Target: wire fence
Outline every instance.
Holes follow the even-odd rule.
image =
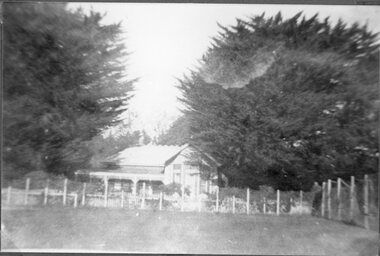
[[[184,194],[172,193],[162,190],[149,191],[145,190],[145,185],[135,193],[128,191],[105,191],[104,182],[95,180],[90,183],[86,183],[69,180],[63,177],[43,180],[30,177],[24,180],[18,180],[11,183],[6,187],[2,189],[2,205],[7,206],[13,206],[17,205],[32,206],[42,205],[46,206],[55,205],[61,205],[73,207],[99,207],[177,211],[216,212],[238,214],[271,214],[275,215],[286,214],[308,214],[359,226],[369,229],[378,230],[378,175],[366,175],[362,177],[352,177],[348,180],[340,178],[323,182],[322,187],[311,192],[297,191],[283,191],[275,190],[270,187],[264,186],[257,190],[234,188],[220,188],[208,194],[204,193],[195,198]]]
[[[79,206],[136,209],[149,209],[158,210],[181,211],[215,212],[239,214],[255,214],[259,213],[266,214],[310,214],[313,200],[313,193],[300,191],[276,191],[268,187],[260,190],[256,190],[233,188],[221,188],[208,194],[204,193],[195,198],[184,194],[172,193],[162,190],[157,190],[152,193],[145,190],[145,186],[135,194],[128,191],[105,191],[104,183],[100,181],[94,181],[90,183],[85,183],[69,180],[63,177],[52,179],[40,180],[30,177],[24,180],[17,180],[2,189],[2,203],[7,206],[18,205],[30,206],[41,205],[61,205],[77,207]]]
[[[378,193],[378,175],[374,174],[370,175],[365,175],[362,177],[357,177],[351,176],[350,179],[343,179],[339,178],[335,180],[328,180],[322,184],[322,189],[317,195],[317,201],[319,201],[318,209],[315,213],[315,215],[334,220],[340,221],[349,224],[351,224],[378,231],[379,224]]]

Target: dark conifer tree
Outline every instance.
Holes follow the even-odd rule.
[[[327,19],[319,21],[317,15],[307,19],[300,13],[284,21],[280,13],[273,17],[258,16],[246,21],[238,20],[237,25],[229,28],[222,27],[222,32],[214,40],[213,45],[203,57],[201,69],[181,81],[180,89],[183,93],[183,101],[187,108],[183,113],[188,121],[191,141],[223,163],[224,171],[235,185],[256,187],[261,184],[267,184],[283,189],[309,189],[313,182],[336,177],[346,178],[350,176],[376,172],[378,161],[378,106],[379,52],[375,34],[369,32],[366,26],[360,26],[355,23],[351,27],[341,21],[332,26]]]
[[[3,89],[4,131],[3,159],[4,175],[8,177],[16,177],[31,170],[42,170],[69,175],[77,168],[86,166],[92,154],[85,144],[104,129],[118,121],[118,116],[124,108],[129,98],[128,93],[131,89],[132,82],[125,79],[124,65],[119,59],[126,54],[119,37],[121,31],[120,24],[108,25],[101,25],[102,16],[98,13],[92,12],[86,16],[81,10],[67,11],[66,4],[56,3],[4,3],[3,7],[4,23],[3,45],[4,49],[4,85]]]

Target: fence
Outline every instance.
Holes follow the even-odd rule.
[[[318,215],[325,218],[344,222],[360,226],[369,229],[378,230],[379,223],[378,222],[378,175],[365,175],[361,178],[351,176],[349,180],[345,180],[340,178],[333,180],[330,179],[323,183],[320,195],[320,206]]]
[[[311,214],[364,227],[368,229],[378,230],[378,175],[365,175],[361,178],[352,176],[349,180],[340,178],[323,182],[321,190],[314,192],[292,191],[275,191],[269,187],[264,187],[258,190],[231,188],[224,188],[218,189],[211,194],[202,194],[197,198],[186,196],[183,190],[181,194],[168,194],[161,191],[154,193],[147,193],[144,183],[140,193],[134,194],[125,191],[115,192],[110,192],[104,188],[103,182],[81,183],[66,179],[46,180],[28,178],[11,184],[7,187],[2,189],[2,205],[7,206],[22,205],[26,206],[47,205],[63,205],[73,207],[84,206],[135,209],[145,209],[183,211],[214,212],[241,214],[271,214],[275,215],[286,214]]]
[[[6,188],[2,189],[2,203],[6,205],[58,205],[56,204],[71,205],[77,208],[78,200],[78,194],[74,192],[68,193],[67,190],[67,185],[68,181],[66,178],[64,181],[62,190],[48,187],[42,188],[33,188],[33,184],[31,179],[27,178],[25,181],[25,187],[20,189],[20,183],[18,182],[15,187],[9,186]]]
[[[223,188],[211,194],[203,194],[197,198],[193,198],[188,196],[183,193],[166,194],[161,191],[154,193],[147,193],[144,184],[142,191],[138,194],[134,194],[123,191],[117,192],[106,191],[101,183],[84,183],[71,181],[67,179],[59,180],[34,181],[28,178],[25,181],[14,184],[2,189],[2,202],[6,205],[63,205],[75,207],[81,206],[135,209],[145,209],[183,211],[214,212],[241,214],[256,214],[256,213],[281,215],[282,214],[310,214],[314,196],[312,192],[294,191],[289,191],[283,192],[278,190],[268,189],[256,190],[232,188]]]

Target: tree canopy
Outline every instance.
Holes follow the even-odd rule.
[[[182,101],[186,107],[183,118],[187,120],[189,133],[188,139],[223,164],[223,171],[229,178],[232,185],[256,187],[263,184],[270,185],[282,189],[309,189],[314,182],[336,177],[346,178],[350,176],[376,172],[378,164],[378,109],[379,51],[376,34],[369,32],[367,28],[356,23],[350,26],[341,21],[333,25],[326,19],[320,21],[317,15],[307,19],[300,13],[289,19],[284,19],[279,12],[275,17],[256,16],[247,21],[237,20],[237,25],[230,27],[221,27],[222,31],[213,41],[212,47],[203,55],[201,68],[182,80],[179,87],[183,94]],[[178,130],[173,127],[170,132]],[[183,121],[176,125],[181,126]]]
[[[157,139],[157,144],[166,145],[182,145],[190,141],[190,133],[189,129],[190,125],[188,117],[183,115],[173,122],[173,124],[169,127],[168,131],[165,132],[159,135]]]
[[[4,133],[3,157],[4,177],[16,177],[32,170],[39,170],[70,175],[76,168],[86,166],[92,154],[88,147],[88,141],[105,129],[118,122],[118,115],[126,108],[133,81],[126,81],[125,67],[120,58],[127,55],[120,37],[121,29],[120,24],[102,25],[103,16],[95,12],[86,15],[81,10],[69,11],[64,3],[4,3],[3,7],[4,23],[3,44],[4,50],[3,123]]]
[[[130,132],[128,131],[118,136],[112,135],[105,137],[101,135],[95,136],[89,143],[89,148],[91,149],[92,155],[91,162],[90,160],[91,167],[100,168],[103,166],[102,163],[104,161],[109,157],[129,147],[138,145],[141,137],[141,131],[136,131]]]

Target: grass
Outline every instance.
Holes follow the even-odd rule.
[[[227,214],[193,213],[146,211],[135,211],[119,209],[87,208],[47,208],[8,210],[2,210],[2,221],[5,225],[6,230],[2,238],[2,250],[14,248],[18,250],[47,249],[99,250],[133,252],[174,253],[249,254],[334,255],[376,255],[378,248],[378,233],[332,221],[306,216],[233,215]]]

